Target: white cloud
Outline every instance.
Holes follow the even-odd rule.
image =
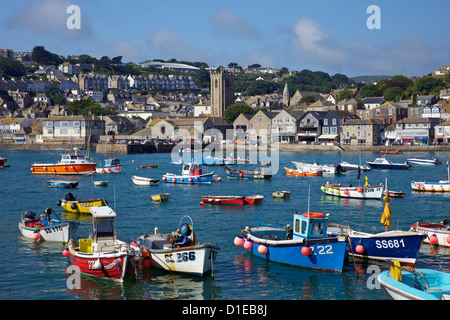
[[[309,59],[311,61],[321,63],[325,65],[336,66],[345,62],[346,58],[346,54],[340,44],[330,37],[327,33],[323,31],[319,24],[303,16],[294,26],[292,44],[294,52]]]
[[[67,8],[73,4],[65,0],[42,0],[40,1],[32,1],[14,13],[5,23],[6,27],[12,29],[25,28],[32,32],[63,36],[75,39],[83,38],[90,35],[92,31],[89,22],[81,9],[81,29],[69,29],[67,26],[67,21],[72,14],[66,12]]]
[[[239,36],[255,38],[255,37],[259,38],[261,35],[260,31],[252,23],[245,19],[236,15],[235,13],[230,10],[220,10],[211,20],[211,24],[217,32],[224,34],[228,34],[232,36]]]

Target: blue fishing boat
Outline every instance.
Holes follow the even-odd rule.
[[[189,163],[183,163],[182,166],[181,174],[166,173],[161,179],[165,182],[171,183],[186,184],[210,184],[213,179],[214,172],[208,173],[203,173],[201,166],[196,163],[193,162]]]
[[[391,161],[383,157],[384,158],[377,158],[373,161],[371,162],[367,161],[367,164],[371,167],[377,169],[383,169],[402,170],[406,170],[410,168],[412,168],[412,166],[406,161],[403,163],[394,163]]]
[[[47,183],[49,187],[69,188],[76,188],[80,182],[76,181],[56,180],[49,180],[51,179],[47,180]]]
[[[348,237],[349,249],[349,255],[363,259],[384,261],[394,259],[399,261],[404,265],[414,265],[422,243],[426,236],[422,233],[411,231],[393,230],[387,231],[391,224],[390,218],[392,211],[390,205],[388,196],[384,196],[385,206],[380,222],[384,225],[386,231],[382,232],[372,233],[363,232],[352,229],[348,226],[333,224],[329,224],[328,231],[329,235],[337,236],[339,235]]]
[[[398,261],[393,261],[390,270],[381,272],[377,277],[378,281],[395,300],[450,300],[450,273],[429,269],[407,269],[402,267]]]
[[[263,224],[257,222],[254,227],[247,227],[241,231],[241,235],[235,238],[235,245],[242,246],[252,254],[256,256],[267,260],[294,266],[316,269],[335,272],[342,272],[344,262],[346,255],[346,242],[345,237],[333,236],[328,236],[327,231],[328,217],[321,213],[313,212],[308,212],[303,214],[299,214],[295,211],[293,215],[293,227],[289,225],[285,226],[279,226]]]
[[[270,169],[266,169],[261,167],[258,169],[252,171],[250,170],[243,170],[241,166],[239,169],[232,169],[226,166],[224,168],[228,178],[237,179],[270,179],[272,178],[272,174],[270,171]]]

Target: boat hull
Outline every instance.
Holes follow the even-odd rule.
[[[209,244],[204,244],[195,246],[176,248],[157,250],[153,249],[149,249],[151,261],[151,265],[156,268],[167,271],[197,275],[204,275],[210,272],[213,265],[213,262],[216,258],[218,252],[218,248]]]
[[[132,180],[135,185],[146,186],[156,185],[160,180],[158,179],[153,179],[144,177],[132,176]]]
[[[344,198],[367,199],[378,199],[376,200],[382,199],[384,186],[382,185],[375,186],[351,187],[335,186],[329,185],[325,185],[320,188],[325,194]]]
[[[105,174],[122,173],[123,171],[123,165],[118,165],[116,166],[112,166],[96,168],[95,171],[96,174]]]
[[[248,196],[244,198],[244,202],[247,204],[259,204],[263,202],[264,196],[260,195],[255,195],[257,196]]]
[[[107,202],[103,199],[99,199],[84,201],[77,201],[79,200],[71,201],[67,201],[63,199],[62,201],[61,199],[61,205],[63,209],[69,212],[76,213],[87,214],[91,214],[90,212],[90,208],[93,207],[107,206]]]
[[[302,172],[315,172],[320,171],[324,174],[339,174],[344,171],[346,170],[339,165],[341,164],[331,165],[322,165],[314,163],[315,164],[308,164],[308,163],[292,161],[293,164],[295,165],[296,169]]]
[[[33,164],[31,167],[32,174],[37,175],[89,175],[95,172],[96,164],[75,164],[71,165],[67,164]]]
[[[407,159],[408,163],[410,163],[416,165],[437,165],[443,163],[436,159]]]
[[[399,261],[403,265],[414,265],[424,237],[423,234],[390,236],[387,231],[384,236],[381,234],[377,234],[373,236],[365,237],[354,235],[350,235],[350,239],[351,247],[349,251],[349,255],[364,259],[383,261],[394,259]],[[365,251],[361,254],[357,253],[357,246],[362,245]]]
[[[79,182],[77,181],[65,181],[51,180],[47,180],[47,183],[49,187],[66,188],[75,188],[78,186]]]
[[[167,174],[163,176],[162,180],[167,183],[186,184],[211,184],[213,177],[213,172],[211,172],[211,173],[199,175],[192,176],[186,175],[181,175]]]
[[[294,266],[334,272],[342,272],[343,267],[346,254],[346,244],[345,240],[333,237],[318,239],[311,239],[304,241],[300,239],[296,240],[269,240],[257,237],[251,234],[257,231],[257,227],[251,229],[250,233],[242,231],[243,238],[252,242],[252,247],[246,250],[253,255],[266,260],[289,265]],[[261,254],[258,249],[260,244],[267,247],[267,253]],[[310,254],[306,255],[302,254],[302,248],[308,246],[311,250]]]
[[[398,163],[384,164],[377,163],[371,162],[367,162],[367,164],[371,167],[375,169],[380,169],[399,170],[406,170],[410,168],[411,167],[407,164]]]
[[[314,171],[308,171],[296,170],[289,168],[285,167],[286,174],[290,176],[320,176],[322,175],[322,171],[318,171],[312,172]]]
[[[69,243],[70,260],[72,265],[78,267],[81,272],[91,276],[119,281],[123,281],[135,273],[136,264],[131,254],[118,252],[116,253],[107,253],[97,254],[81,253],[73,249],[73,248]],[[101,267],[96,269],[95,265],[98,259],[101,264]]]
[[[283,199],[289,199],[290,197],[290,192],[288,191],[276,191],[272,193],[273,198],[278,199],[276,198]]]
[[[412,181],[411,184],[411,189],[415,191],[434,192],[450,192],[450,182],[428,182],[416,181]]]
[[[244,205],[245,200],[244,202],[245,197],[241,196],[202,196],[201,198],[204,203],[212,204],[229,205]]]
[[[40,233],[40,240],[43,241],[59,242],[64,243],[68,242],[72,233],[75,232],[79,224],[75,222],[65,222],[53,224],[38,228],[36,227],[27,226],[27,224],[22,221],[19,224],[19,229],[22,235],[27,238],[32,239],[35,232]]]
[[[169,193],[164,193],[162,194],[155,194],[151,195],[152,200],[156,202],[163,202],[168,201],[169,197]]]
[[[426,224],[421,224],[417,225],[417,224],[412,225],[410,231],[418,232],[425,236],[424,243],[438,245],[444,247],[450,247],[450,227],[446,225],[438,223],[432,224],[431,222]],[[436,242],[433,244],[431,240],[433,236],[436,238]]]

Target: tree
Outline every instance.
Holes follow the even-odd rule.
[[[98,103],[93,100],[89,99],[85,99],[87,100],[78,100],[68,103],[67,106],[69,113],[71,113],[75,115],[86,115],[90,114],[95,115],[108,115],[115,114],[115,113],[114,109],[103,109]]]
[[[303,97],[298,101],[301,103],[313,103],[315,102],[315,98],[312,96],[308,95]]]
[[[383,96],[386,101],[399,101],[404,95],[404,91],[402,88],[398,87],[390,87],[385,90]]]
[[[444,83],[442,79],[435,78],[426,76],[415,80],[413,87],[413,91],[415,94],[424,95],[428,95],[433,94],[438,95],[440,90],[444,87]]]
[[[26,69],[24,65],[20,62],[16,60],[11,59],[2,57],[0,57],[0,77],[10,78],[11,77],[21,77],[25,75],[26,73]]]
[[[241,114],[254,114],[255,110],[248,106],[247,104],[236,103],[231,105],[225,109],[224,118],[230,122],[234,122],[235,119]]]
[[[39,64],[46,65],[57,65],[63,62],[63,60],[56,54],[52,53],[47,50],[46,50],[44,46],[36,46],[33,48],[32,55],[32,60]]]
[[[353,94],[352,93],[348,88],[345,88],[339,92],[337,96],[337,101],[341,101],[343,100],[352,98]]]
[[[197,73],[196,73],[192,76],[194,80],[195,85],[199,88],[209,88],[211,80],[210,79],[210,74],[204,67],[200,67],[200,68]]]

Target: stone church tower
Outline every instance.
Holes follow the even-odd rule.
[[[235,99],[234,94],[234,74],[224,71],[224,67],[220,67],[214,70],[212,68],[210,72],[211,84],[211,116],[216,117],[223,118],[225,110],[227,107],[234,103]]]
[[[289,106],[290,104],[290,95],[287,82],[286,82],[283,93],[283,103],[285,106]]]

